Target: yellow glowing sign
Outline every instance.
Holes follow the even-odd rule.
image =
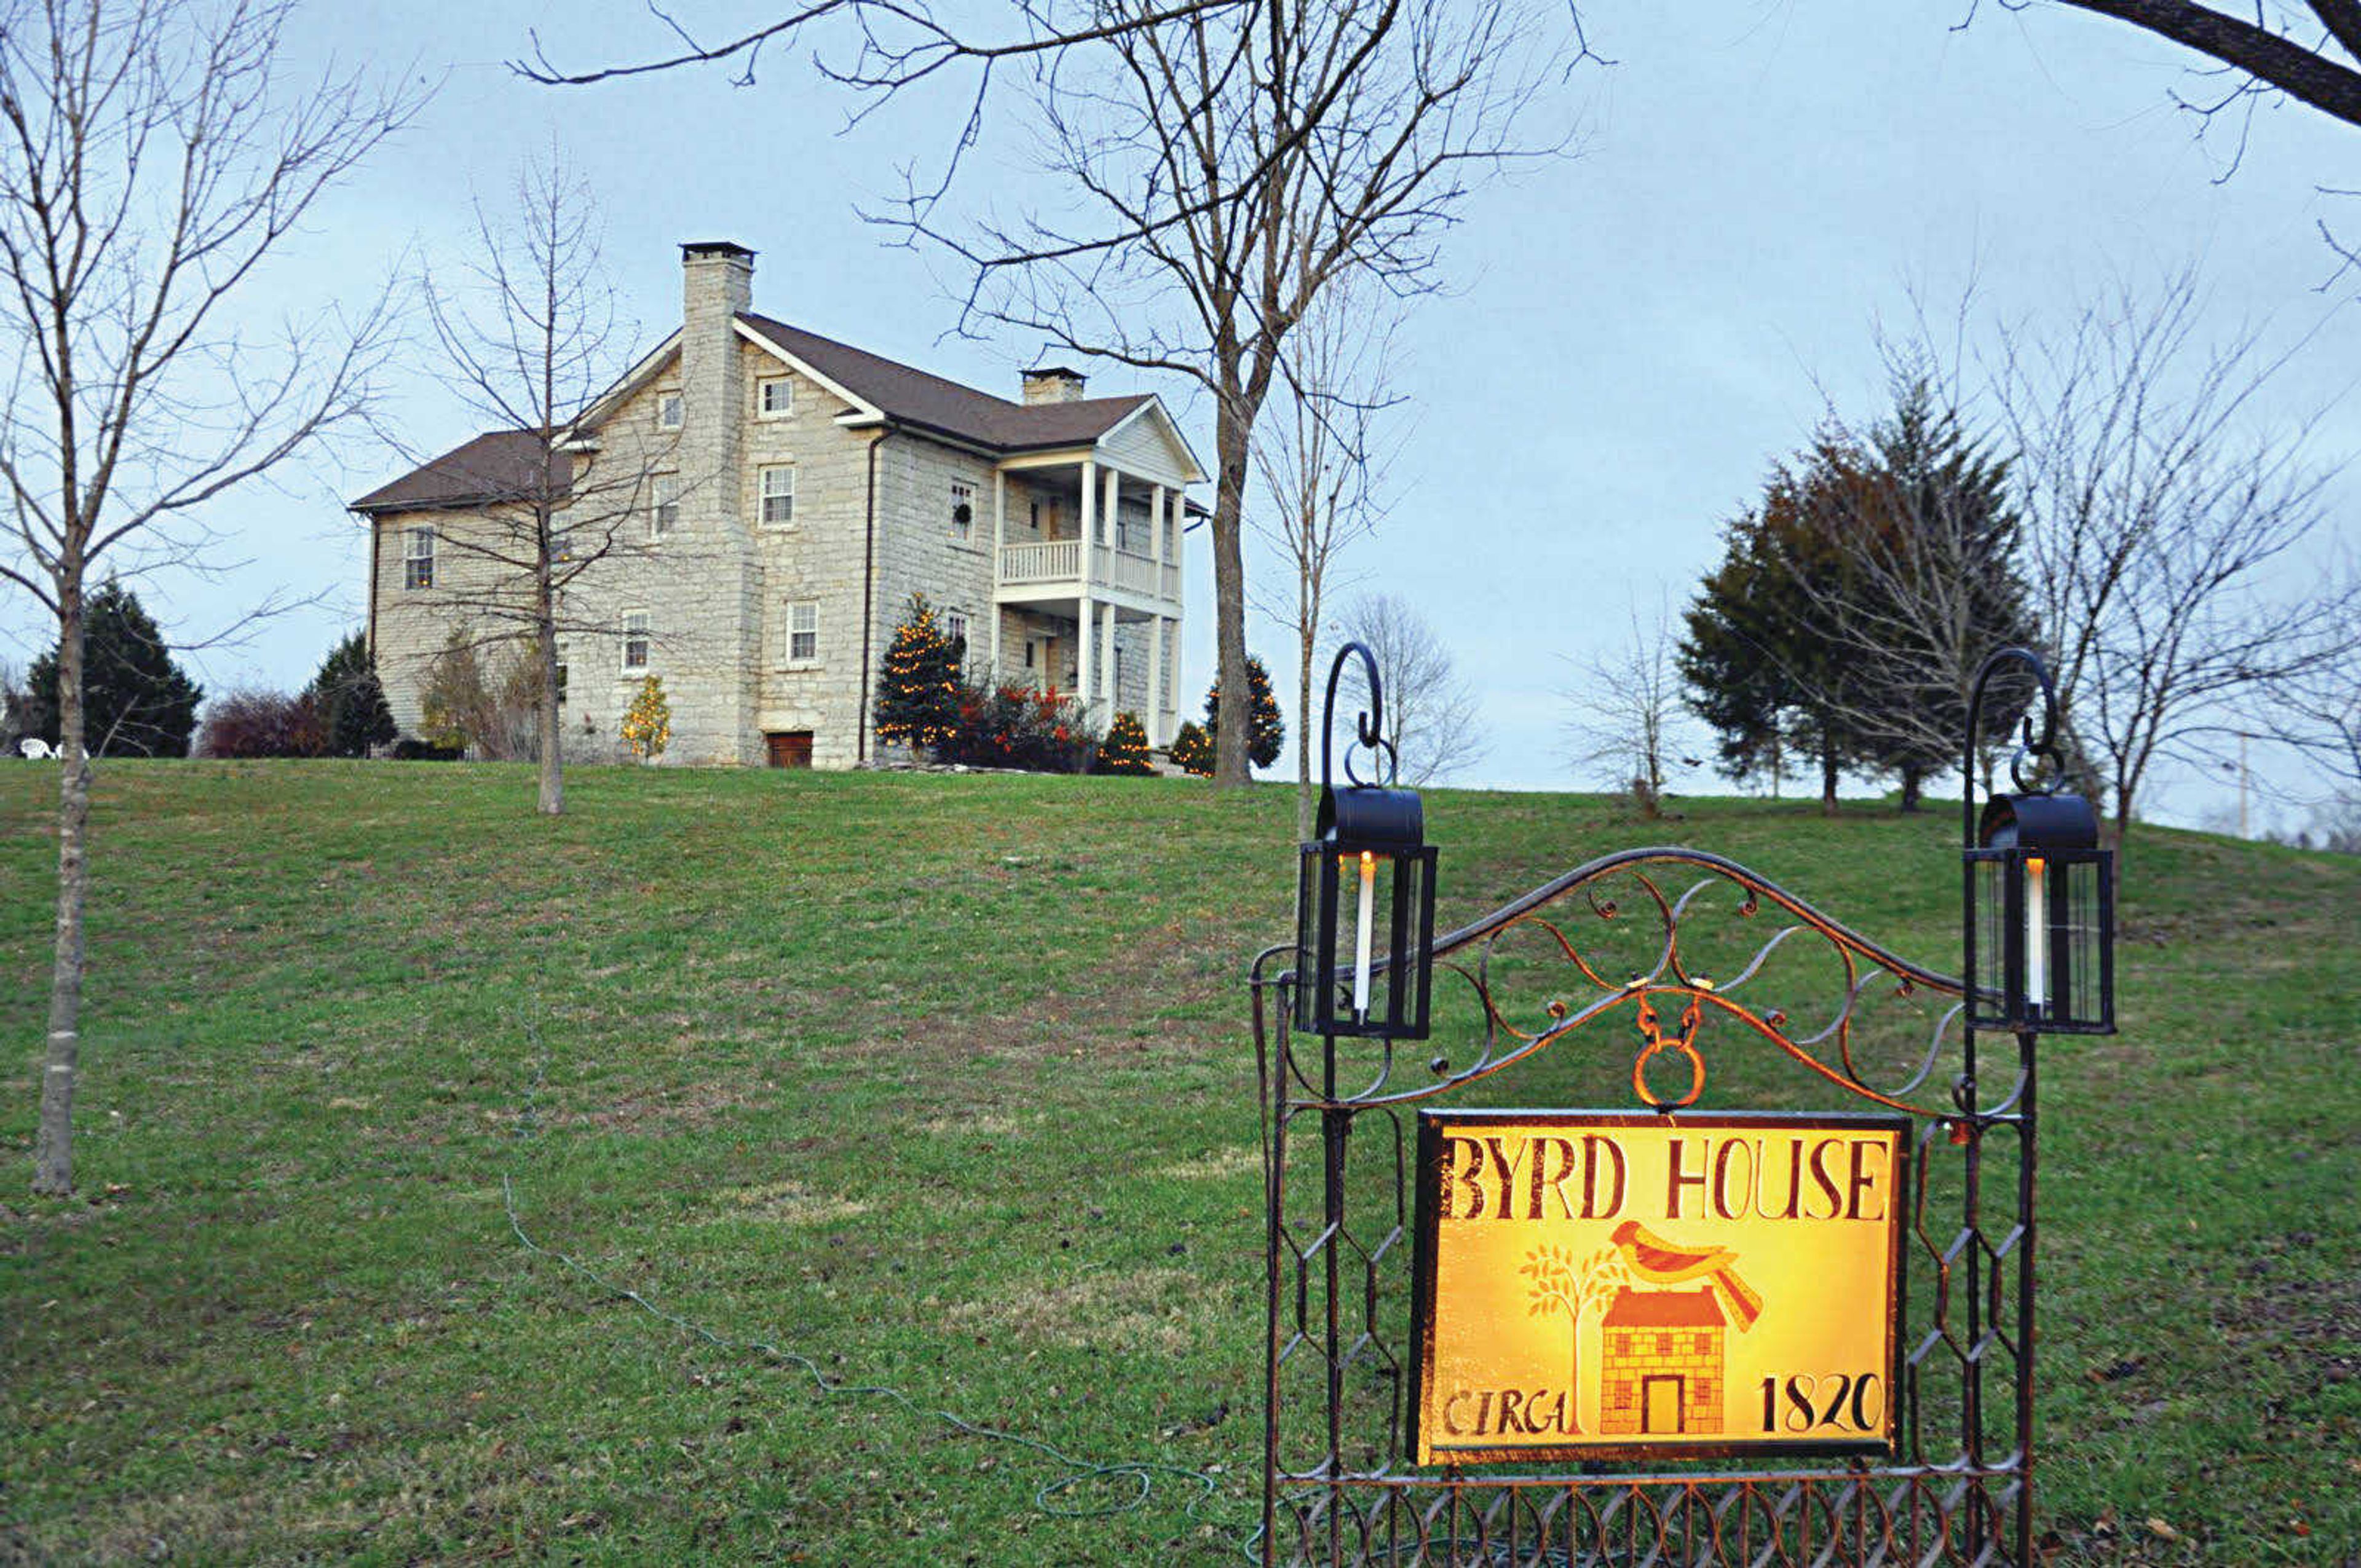
[[[1747,1451],[1887,1453],[1894,1450],[1901,1223],[1906,1197],[1907,1120],[1883,1117],[1428,1111],[1420,1116],[1416,1334],[1421,1372],[1412,1425],[1418,1464],[1721,1453]]]

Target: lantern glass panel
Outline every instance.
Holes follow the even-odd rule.
[[[1426,1031],[1427,969],[1422,960],[1432,941],[1432,848],[1395,850],[1334,840],[1304,846],[1300,881],[1296,1026],[1306,1031],[1343,1036],[1423,1038]]]
[[[1970,1019],[1978,1025],[2004,1024],[2008,1019],[2011,1003],[2008,981],[2014,929],[2009,915],[2007,851],[1986,851],[1969,860],[1972,919]]]

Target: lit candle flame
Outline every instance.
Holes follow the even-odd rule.
[[[1353,1011],[1356,1024],[1366,1021],[1368,1006],[1371,959],[1375,858],[1372,852],[1365,850],[1359,855],[1359,892]]]

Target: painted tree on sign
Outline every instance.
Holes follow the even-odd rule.
[[[1536,1247],[1518,1272],[1529,1277],[1529,1316],[1542,1317],[1563,1311],[1569,1321],[1568,1419],[1576,1433],[1582,1431],[1578,1406],[1581,1323],[1585,1315],[1603,1303],[1609,1290],[1629,1281],[1620,1251],[1610,1245],[1578,1260],[1575,1250],[1545,1245]]]

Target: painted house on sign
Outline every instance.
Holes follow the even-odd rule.
[[[1658,1435],[1718,1433],[1723,1430],[1727,1323],[1711,1288],[1690,1292],[1623,1288],[1602,1318],[1600,1427],[1605,1435]]]
[[[517,630],[512,609],[531,577],[517,565],[514,510],[537,488],[565,492],[552,538],[595,540],[598,550],[558,606],[564,733],[601,755],[642,679],[660,675],[674,716],[665,762],[852,766],[875,756],[875,669],[913,593],[925,593],[980,676],[1079,696],[1101,729],[1120,710],[1138,714],[1155,748],[1168,746],[1177,724],[1177,663],[1185,600],[1180,561],[1188,488],[1206,477],[1160,400],[1149,394],[1086,398],[1082,376],[1058,367],[1026,373],[1020,401],[994,396],[752,312],[753,252],[732,243],[684,245],[684,323],[550,444],[529,429],[488,432],[352,503],[372,528],[369,641],[398,724],[417,733],[428,668],[457,628],[486,640]]]

